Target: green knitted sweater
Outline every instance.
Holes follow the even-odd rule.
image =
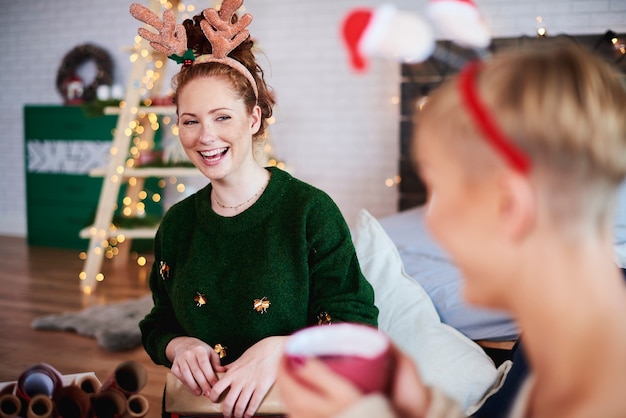
[[[140,324],[144,347],[155,363],[171,367],[171,362],[166,358],[165,347],[171,339],[178,336],[194,336],[213,346],[219,344],[226,348],[226,357],[222,359],[223,365],[234,361],[250,346],[268,336],[287,335],[306,326],[317,324],[317,317],[322,312],[328,313],[334,322],[355,322],[377,325],[378,310],[374,304],[374,290],[362,275],[348,227],[338,208],[327,194],[295,178],[281,169],[269,168],[272,177],[264,192],[253,206],[235,217],[222,217],[212,210],[210,201],[211,185],[173,206],[164,216],[156,236],[154,252],[155,261],[149,278],[155,306]]]

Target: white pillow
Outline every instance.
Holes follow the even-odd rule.
[[[456,400],[467,412],[493,386],[499,384],[505,368],[497,369],[492,361],[477,344],[453,328],[441,322],[438,314],[430,298],[420,284],[406,275],[400,256],[393,242],[375,218],[365,210],[360,211],[354,233],[354,241],[358,258],[364,275],[374,288],[375,294],[375,303],[379,309],[379,328],[389,336],[396,344],[415,361],[425,384],[439,388]]]

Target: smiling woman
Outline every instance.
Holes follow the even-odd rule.
[[[163,52],[184,65],[173,81],[181,144],[192,163],[211,181],[208,186],[172,207],[163,218],[155,240],[155,261],[149,281],[156,306],[140,324],[143,344],[153,360],[168,367],[192,392],[219,402],[224,416],[252,416],[275,381],[282,344],[287,335],[308,326],[333,322],[354,322],[376,326],[378,314],[372,288],[362,274],[348,227],[337,206],[326,193],[294,178],[278,168],[264,168],[254,157],[254,148],[263,141],[274,101],[253,53],[253,45],[246,28],[252,18],[249,14],[238,18],[235,13],[243,1],[224,1],[219,12],[209,8],[178,26],[167,12],[162,21],[141,5],[132,5],[131,14],[161,31],[157,34],[141,29],[140,34]]]

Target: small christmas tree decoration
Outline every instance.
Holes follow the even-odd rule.
[[[430,0],[427,7],[427,14],[444,37],[463,47],[470,48],[483,49],[488,47],[491,41],[491,35],[480,13],[473,0]]]
[[[352,10],[345,18],[342,27],[342,35],[349,52],[352,68],[356,71],[361,72],[366,70],[368,58],[374,57],[412,63],[424,62],[431,55],[435,47],[435,40],[432,28],[427,21],[417,14],[398,10],[390,4],[386,4],[374,9],[362,8]]]

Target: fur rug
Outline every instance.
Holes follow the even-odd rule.
[[[32,328],[43,330],[72,331],[84,336],[95,338],[100,346],[111,351],[122,351],[134,348],[141,344],[141,335],[138,325],[140,321],[153,308],[153,302],[150,294],[140,298],[106,305],[98,305],[89,307],[81,311],[38,317],[33,320],[31,324]]]

